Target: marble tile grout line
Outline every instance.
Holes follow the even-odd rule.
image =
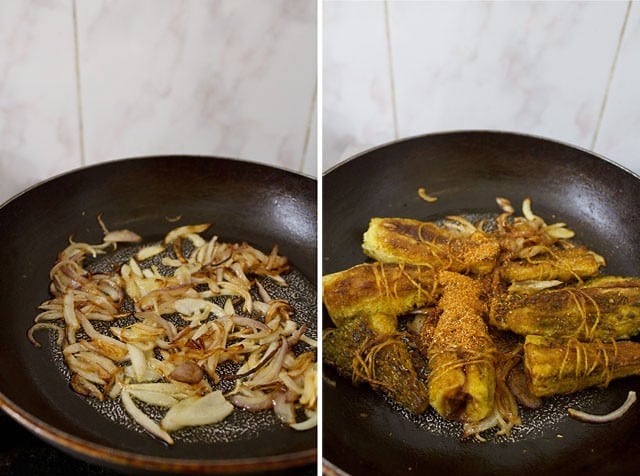
[[[313,119],[313,114],[316,109],[317,99],[317,91],[318,87],[317,74],[314,83],[314,87],[310,104],[305,134],[303,143],[302,154],[299,167],[299,171],[304,171],[306,159],[310,141],[310,136],[312,131]]]
[[[591,143],[590,148],[593,151],[597,142],[603,118],[606,108],[609,94],[619,57],[620,52],[628,21],[632,4],[632,0],[628,0],[627,7],[621,28],[618,40],[606,85],[600,110],[598,116]]]
[[[393,119],[394,135],[395,140],[399,140],[399,133],[397,109],[396,97],[395,78],[393,63],[391,32],[388,2],[388,0],[384,0],[385,31],[387,43],[387,52],[389,67],[389,73],[391,94],[392,118]]]
[[[77,114],[78,120],[79,150],[80,148],[80,162],[81,166],[86,166],[84,135],[83,113],[81,80],[80,67],[78,31],[77,0],[72,0],[73,31],[74,45],[74,61],[75,67],[76,89]]]

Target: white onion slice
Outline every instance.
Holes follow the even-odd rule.
[[[290,424],[289,426],[294,430],[303,431],[308,430],[317,426],[317,412],[308,411],[308,419],[300,422]]]
[[[187,426],[194,426],[205,425],[219,422],[228,416],[234,410],[234,406],[226,400],[221,391],[217,390],[202,397],[194,397],[183,400],[169,409],[161,423],[162,427],[168,431],[174,431]]]
[[[163,392],[159,392],[146,390],[142,390],[133,388],[127,388],[127,392],[135,397],[140,400],[148,404],[157,406],[162,407],[170,407],[178,403],[179,400],[168,394]]]
[[[117,230],[109,232],[104,236],[103,241],[107,243],[126,243],[124,242],[133,243],[137,243],[142,241],[142,237],[136,233],[129,230],[124,229],[122,230]]]
[[[143,261],[149,258],[157,255],[165,251],[165,246],[159,244],[155,245],[146,246],[141,248],[136,255],[136,260]]]
[[[193,233],[200,233],[204,231],[210,227],[210,224],[200,224],[198,225],[188,225],[176,228],[172,230],[166,235],[164,239],[164,243],[167,244],[171,243],[177,240],[178,238],[185,237]]]
[[[636,401],[636,392],[629,390],[627,398],[621,406],[609,413],[602,415],[598,415],[585,412],[571,408],[567,409],[570,416],[582,421],[592,423],[604,423],[613,421],[622,417],[626,412]]]
[[[146,430],[153,435],[170,444],[174,443],[173,438],[154,421],[138,408],[133,401],[129,393],[125,389],[121,393],[121,400],[125,409],[134,420],[138,423]]]
[[[30,341],[33,345],[37,347],[41,347],[41,344],[34,338],[33,334],[36,330],[45,328],[55,330],[57,333],[56,343],[59,347],[62,343],[64,338],[64,329],[56,324],[39,322],[35,324],[28,330],[27,335]]]
[[[143,351],[140,348],[133,344],[127,343],[127,347],[129,356],[136,380],[140,382],[144,381],[145,374],[148,369],[146,358]]]
[[[564,284],[562,281],[556,280],[527,280],[523,281],[518,281],[514,282],[509,286],[508,291],[510,293],[522,292],[529,293],[534,293]]]
[[[522,211],[524,216],[528,221],[532,221],[536,219],[538,217],[537,216],[533,214],[531,207],[531,201],[528,197],[523,200],[522,207]]]

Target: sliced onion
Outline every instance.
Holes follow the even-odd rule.
[[[315,364],[305,371],[304,376],[304,382],[303,391],[301,395],[299,400],[300,404],[304,405],[308,408],[315,408],[317,400],[317,372]]]
[[[41,344],[37,341],[33,335],[36,330],[43,329],[52,329],[57,332],[56,345],[61,346],[64,339],[64,329],[56,324],[41,322],[35,324],[28,330],[27,335],[28,338],[33,345],[37,347],[41,347]]]
[[[174,431],[187,426],[198,426],[216,423],[224,419],[233,412],[234,408],[225,398],[220,390],[209,393],[202,397],[194,397],[183,400],[171,407],[164,417],[161,423],[162,427],[168,431]]]
[[[449,220],[444,222],[443,226],[452,231],[456,231],[463,236],[470,236],[479,230],[470,222],[470,221],[460,216],[447,216],[446,219]]]
[[[575,232],[567,228],[565,223],[556,223],[546,227],[545,230],[546,233],[553,238],[560,239],[569,239],[575,237]]]
[[[258,290],[259,295],[263,302],[267,304],[271,302],[272,298],[260,282],[260,281],[256,280],[255,284]]]
[[[245,288],[234,283],[226,282],[220,282],[219,284],[221,288],[221,294],[223,295],[240,296],[244,301],[243,307],[249,314],[252,310],[252,306],[253,300],[249,292]]]
[[[107,243],[137,243],[142,241],[142,237],[136,233],[129,230],[123,229],[109,232],[104,236],[103,241]]]
[[[282,367],[288,348],[286,340],[287,339],[281,338],[281,342],[280,347],[267,366],[262,368],[252,376],[249,380],[251,386],[254,387],[267,384],[277,380],[278,375]],[[267,356],[265,360],[269,357]]]
[[[508,292],[513,293],[519,292],[528,293],[534,293],[564,284],[562,281],[556,280],[541,281],[537,280],[529,280],[525,281],[520,281],[514,282],[508,287]]]
[[[515,210],[508,199],[502,197],[498,197],[497,196],[496,201],[499,207],[506,213],[507,213],[511,214],[515,212]]]
[[[76,355],[76,356],[88,363],[92,364],[103,370],[104,370],[105,375],[109,376],[115,373],[119,368],[112,360],[108,358],[98,354],[90,350],[79,352]]]
[[[467,437],[474,436],[480,441],[484,441],[484,439],[481,435],[481,433],[494,427],[498,426],[500,423],[500,416],[496,410],[484,419],[478,422],[471,423],[469,422],[464,423],[463,428],[463,437]]]
[[[626,400],[621,406],[609,413],[602,415],[598,415],[589,413],[571,408],[567,409],[570,416],[582,421],[592,423],[604,423],[613,421],[622,417],[636,401],[636,391],[629,391]]]
[[[274,412],[279,419],[283,422],[290,425],[296,422],[295,412],[295,408],[293,403],[287,401],[285,393],[279,392],[274,395],[273,402],[273,406]]]
[[[135,375],[138,382],[143,382],[148,369],[147,361],[143,351],[137,346],[128,342],[127,348],[132,367]]]
[[[317,341],[314,339],[313,339],[305,334],[304,334],[300,336],[300,341],[303,342],[308,345],[315,348],[318,346]]]
[[[299,431],[303,431],[311,429],[317,426],[317,412],[309,411],[305,413],[307,413],[308,418],[304,421],[293,423],[289,425],[292,429]]]
[[[418,196],[423,200],[429,203],[433,203],[437,201],[439,197],[432,195],[428,194],[426,188],[422,187],[420,187],[417,192]]]
[[[185,298],[183,299],[179,299],[174,302],[174,306],[175,310],[184,316],[193,318],[199,315],[201,320],[207,317],[211,313],[219,317],[226,314],[223,308],[210,301],[204,299],[190,298]]]
[[[533,214],[531,206],[531,201],[528,197],[523,200],[522,207],[523,216],[529,221],[533,221],[538,218],[540,218]]]
[[[173,396],[177,399],[180,400],[198,395],[201,390],[197,387],[178,382],[157,382],[155,383],[139,383],[127,385],[127,389],[131,391],[150,392],[161,393]]]
[[[157,244],[155,245],[145,246],[140,249],[136,255],[136,260],[143,261],[159,254],[165,251],[165,247],[163,245]]]
[[[71,343],[75,342],[76,338],[75,333],[80,328],[80,324],[77,317],[74,304],[74,298],[73,293],[70,291],[65,294],[64,299],[63,317],[64,317],[66,332],[67,340]]]
[[[82,395],[89,396],[93,397],[101,401],[104,399],[104,395],[95,384],[91,382],[78,373],[75,373],[71,379],[70,384],[73,390]]]
[[[179,400],[174,397],[170,394],[159,392],[138,389],[132,388],[129,385],[127,388],[127,392],[139,400],[144,402],[148,404],[163,407],[170,407],[178,403]]]
[[[191,361],[188,361],[178,364],[168,377],[171,379],[190,384],[196,383],[202,380],[204,376],[204,373],[201,367]]]
[[[172,437],[154,421],[138,408],[133,401],[129,393],[125,389],[121,393],[121,400],[127,413],[148,432],[153,435],[170,444],[175,443]]]
[[[179,238],[184,237],[190,234],[195,233],[200,233],[206,230],[210,227],[210,224],[200,224],[198,225],[188,225],[176,228],[172,230],[165,236],[164,241],[165,244],[169,244],[175,242]]]
[[[304,388],[286,373],[284,370],[279,373],[279,379],[285,384],[287,388],[300,395],[304,392]]]
[[[77,317],[81,324],[84,331],[92,340],[92,345],[104,355],[111,358],[116,361],[120,361],[126,357],[128,351],[125,343],[96,331],[89,321],[80,313],[78,313]]]
[[[241,393],[230,396],[230,400],[235,406],[240,407],[253,412],[270,409],[273,407],[273,402],[270,394],[261,391],[244,388]]]
[[[260,321],[250,318],[237,315],[233,315],[232,318],[233,323],[238,326],[248,327],[254,330],[260,330],[264,331],[271,332],[271,330],[267,325]]]

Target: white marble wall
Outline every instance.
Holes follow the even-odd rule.
[[[589,149],[640,172],[640,1],[528,1],[273,0],[1,0],[0,5],[0,202],[40,180],[73,168],[115,158],[157,154],[201,154],[234,157],[268,163],[316,175],[317,111],[322,108],[323,170],[362,150],[399,138],[437,131],[468,129],[497,129],[543,135]],[[319,7],[323,15],[322,104],[317,103],[316,12]]]
[[[521,1],[517,2],[403,1],[344,1],[324,0],[323,8],[323,168],[328,168],[356,153],[395,139],[431,132],[468,129],[493,129],[541,135],[592,150],[640,173],[640,1]]]
[[[163,154],[192,154],[225,156],[266,163],[316,176],[317,1],[309,0],[1,0],[0,5],[0,203],[34,183],[67,170],[116,158]]]

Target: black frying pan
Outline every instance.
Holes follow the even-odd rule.
[[[141,234],[146,241],[159,241],[171,229],[180,225],[213,222],[212,231],[224,241],[245,241],[268,252],[275,243],[315,293],[317,220],[315,180],[290,172],[253,163],[208,157],[166,157],[121,160],[84,168],[44,182],[9,201],[0,210],[0,307],[2,314],[0,337],[0,404],[7,413],[46,441],[68,453],[91,462],[121,470],[151,472],[231,473],[276,470],[311,464],[316,460],[316,431],[297,432],[277,424],[225,441],[177,441],[173,447],[167,447],[140,431],[135,431],[93,408],[89,401],[71,391],[58,365],[52,357],[51,344],[42,338],[43,348],[37,349],[27,341],[25,333],[33,321],[37,305],[48,297],[48,272],[71,233],[80,241],[100,243],[102,235],[96,216],[100,214],[110,230],[127,228]]]
[[[640,276],[640,179],[623,168],[583,150],[541,138],[506,133],[473,131],[436,134],[399,141],[368,151],[328,171],[323,178],[323,273],[336,272],[366,260],[359,247],[369,220],[372,216],[394,216],[430,220],[453,214],[497,213],[496,196],[508,197],[518,210],[524,197],[531,197],[534,212],[551,222],[563,221],[576,231],[578,239],[608,259],[606,273]],[[636,404],[621,420],[603,425],[585,424],[565,416],[567,405],[581,405],[583,409],[605,413],[619,406],[630,390],[640,391],[640,379],[634,378],[614,382],[606,390],[590,390],[572,398],[550,401],[551,409],[526,414],[529,433],[521,432],[507,441],[461,442],[457,431],[444,432],[437,422],[403,415],[386,400],[365,387],[354,388],[349,381],[339,378],[332,369],[324,367],[323,455],[330,469],[337,467],[353,474],[629,474],[636,473],[640,464],[640,405]],[[439,199],[434,203],[426,203],[416,193],[421,186]],[[325,311],[323,325],[331,325]]]

